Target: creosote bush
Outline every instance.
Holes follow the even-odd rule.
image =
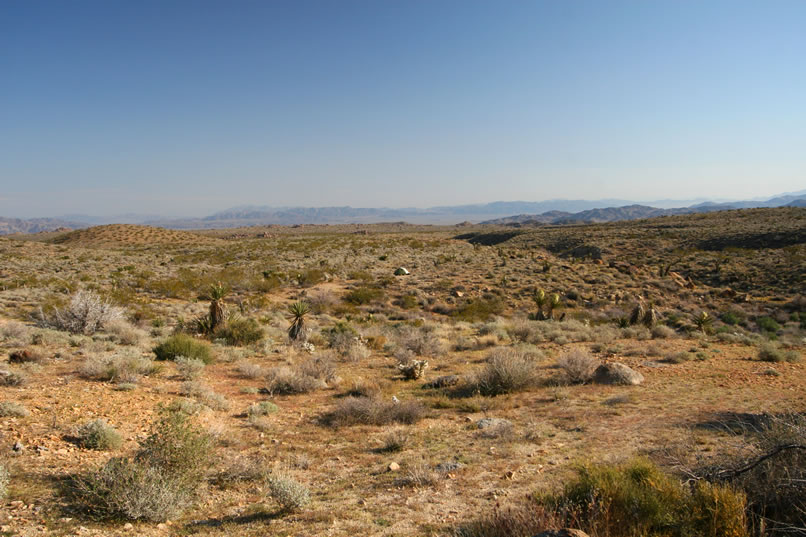
[[[133,458],[112,458],[103,467],[74,477],[71,481],[67,493],[74,508],[81,513],[94,518],[141,520],[157,522],[176,517],[193,504],[199,487],[203,482],[211,457],[211,441],[209,435],[196,427],[185,414],[166,411]]]
[[[595,464],[576,467],[577,475],[558,492],[533,495],[528,504],[507,509],[498,509],[491,514],[461,526],[457,530],[457,535],[463,537],[530,537],[547,529],[568,527],[577,528],[597,537],[747,537],[745,495],[731,487],[699,481],[690,486],[666,474],[646,459],[636,459],[620,465]]]
[[[183,380],[198,380],[204,374],[205,363],[201,360],[193,358],[189,358],[184,356],[180,356],[175,359],[178,372],[180,376]]]
[[[259,342],[264,336],[264,332],[262,328],[256,320],[251,318],[237,318],[229,320],[217,329],[214,334],[215,338],[224,340],[228,345],[235,346],[243,346]]]
[[[132,354],[101,357],[90,357],[81,365],[78,372],[81,377],[92,380],[109,381],[120,383],[137,383],[141,377],[155,373],[159,368],[152,360]]]
[[[213,360],[210,345],[187,334],[179,333],[171,336],[165,341],[153,348],[157,360],[173,360],[181,356],[200,360],[206,364],[210,364]]]

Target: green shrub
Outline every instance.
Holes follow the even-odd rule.
[[[488,298],[470,299],[459,306],[451,315],[460,320],[471,322],[482,321],[486,321],[491,317],[495,315],[500,315],[504,309],[504,303],[497,297]]]
[[[87,449],[102,450],[114,450],[119,448],[122,443],[122,438],[116,430],[102,419],[97,419],[87,423],[78,429],[76,436],[79,446]]]
[[[248,418],[264,416],[274,413],[278,411],[277,405],[269,401],[264,401],[255,403],[250,406],[247,411]]]
[[[170,336],[167,340],[153,348],[157,360],[173,360],[180,356],[197,359],[207,364],[213,361],[211,350],[209,345],[186,334],[181,333]]]
[[[769,342],[761,344],[758,351],[757,358],[762,361],[773,362],[796,362],[800,361],[800,355],[795,351],[782,352],[775,344]]]
[[[346,302],[356,305],[363,305],[368,304],[373,301],[381,299],[383,296],[383,292],[380,288],[366,286],[362,286],[352,290],[344,297]]]
[[[196,380],[200,378],[204,372],[205,364],[203,361],[193,358],[188,358],[184,356],[177,356],[175,361],[180,377],[185,380]]]
[[[558,513],[572,514],[581,529],[595,535],[608,536],[630,535],[652,537],[683,537],[695,535],[699,537],[742,537],[747,535],[745,512],[746,502],[745,495],[727,486],[700,482],[692,489],[685,486],[678,480],[664,473],[647,459],[635,459],[621,465],[586,465],[577,467],[577,477],[566,485],[561,493],[541,496],[537,501]]]
[[[722,322],[728,325],[734,326],[739,324],[744,320],[742,316],[740,316],[737,312],[733,311],[728,311],[721,314],[720,318]]]
[[[264,336],[264,332],[262,328],[256,320],[251,318],[237,318],[226,322],[223,326],[216,330],[215,337],[222,339],[229,345],[234,346],[239,346],[248,345],[260,341]]]
[[[761,331],[766,332],[777,333],[781,328],[780,324],[772,318],[768,316],[764,316],[756,318],[756,323]]]

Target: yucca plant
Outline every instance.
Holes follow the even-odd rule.
[[[701,332],[706,333],[710,328],[713,322],[713,318],[706,312],[704,311],[694,318],[694,322],[697,327]]]
[[[304,323],[305,317],[310,311],[310,305],[306,302],[300,300],[289,305],[288,310],[291,324],[288,330],[289,338],[293,341],[305,339],[305,334]]]
[[[211,298],[209,310],[209,328],[211,333],[221,324],[223,323],[225,314],[224,309],[223,299],[226,293],[224,286],[219,282],[210,286],[210,294]]]
[[[658,323],[659,315],[657,309],[651,304],[650,304],[642,320],[643,324],[648,328],[652,328]]]
[[[640,323],[645,318],[646,314],[646,310],[642,302],[639,302],[632,311],[629,321],[630,325],[634,325]]]

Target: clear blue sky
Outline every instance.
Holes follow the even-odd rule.
[[[0,3],[0,216],[43,216],[79,212],[102,215],[129,212],[197,216],[238,204],[281,205],[424,206],[510,200],[614,197],[641,200],[702,197],[747,198],[806,188],[806,0],[653,1],[379,0],[348,1],[6,0]]]

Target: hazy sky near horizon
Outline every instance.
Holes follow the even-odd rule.
[[[133,0],[8,0],[0,4],[0,216],[32,217],[80,213],[104,215],[132,212],[172,216],[203,215],[235,205],[420,207],[513,200],[625,198],[632,200],[759,197],[806,188],[806,2],[799,0],[552,0],[289,0],[285,1]]]

